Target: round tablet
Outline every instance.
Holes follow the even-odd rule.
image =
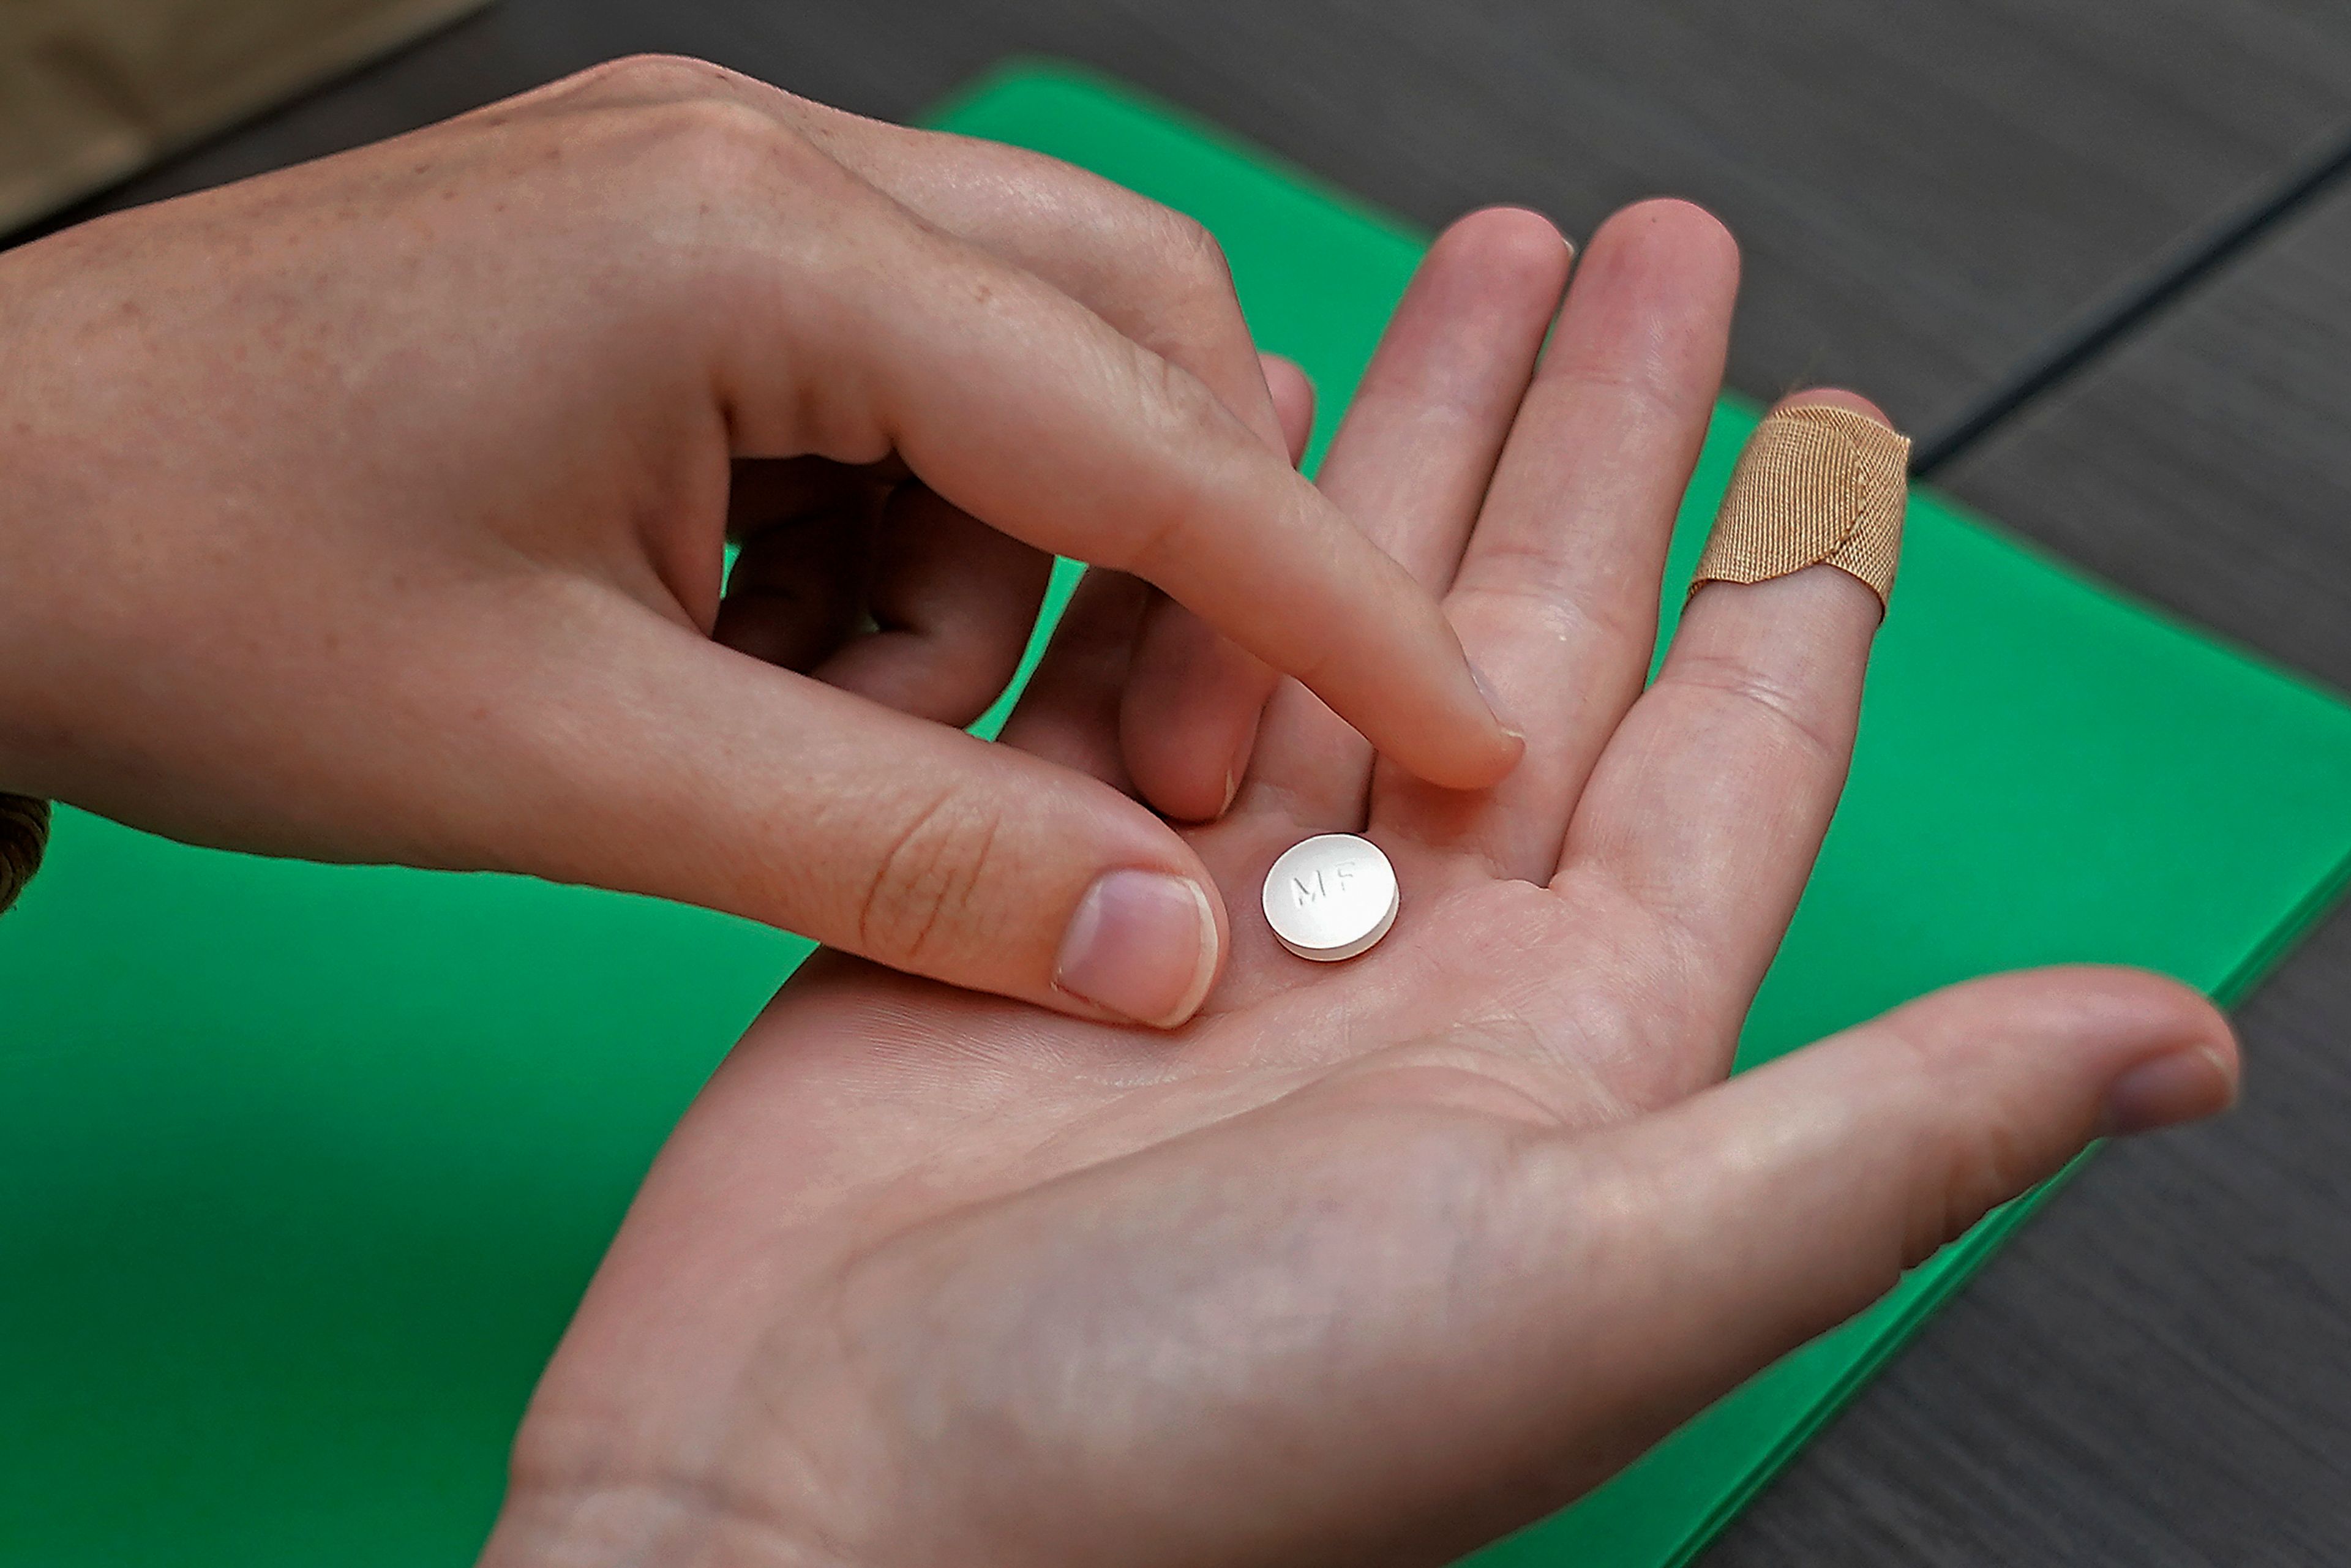
[[[1374,843],[1352,834],[1327,834],[1307,839],[1282,854],[1268,872],[1262,895],[1263,913],[1278,938],[1295,955],[1318,961],[1338,961],[1358,956],[1380,941],[1393,925],[1400,905],[1399,887],[1391,862]]]

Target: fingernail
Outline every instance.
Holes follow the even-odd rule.
[[[1479,670],[1472,664],[1470,670],[1472,681],[1505,735],[1523,745],[1525,738],[1523,731],[1512,725],[1503,715],[1503,709],[1492,685]]]
[[[1217,927],[1206,891],[1191,880],[1160,873],[1124,868],[1102,874],[1087,890],[1066,932],[1057,960],[1055,985],[1073,997],[1133,1020],[1156,1028],[1171,1028],[1186,1020],[1201,1005],[1217,969]]]
[[[1223,799],[1218,813],[1219,819],[1229,811],[1237,797],[1241,780],[1240,767],[1237,764],[1228,768]]]
[[[2100,1127],[2101,1136],[2127,1135],[2199,1119],[2230,1108],[2237,1095],[2236,1078],[2225,1061],[2210,1049],[2199,1046],[2176,1050],[2129,1069],[2108,1088]]]

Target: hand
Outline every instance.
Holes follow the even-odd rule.
[[[692,61],[627,61],[378,147],[72,229],[0,258],[0,791],[56,796],[180,838],[282,854],[515,871],[693,901],[796,929],[886,963],[1086,1014],[1172,1023],[1190,1014],[1223,953],[1223,916],[1196,852],[1137,800],[956,732],[1003,688],[1023,647],[1054,550],[1137,572],[1183,603],[1145,608],[1124,714],[1138,789],[1170,813],[1214,817],[1239,776],[1276,667],[1299,674],[1401,763],[1451,786],[1489,785],[1516,759],[1435,602],[1295,472],[1220,257],[1196,225],[1090,175],[1019,151],[870,123]],[[722,599],[727,536],[745,552]]]
[[[1695,208],[1654,202],[1618,214],[1592,240],[1539,371],[1536,354],[1571,262],[1557,235],[1529,214],[1479,214],[1440,239],[1398,313],[1324,470],[1326,487],[1430,584],[1529,737],[1526,762],[1489,793],[1437,791],[1385,766],[1298,686],[1277,695],[1237,809],[1192,840],[1238,907],[1277,852],[1308,832],[1363,829],[1395,859],[1405,903],[1386,941],[1349,964],[1302,962],[1249,921],[1204,1013],[1175,1037],[1077,1022],[820,955],[778,998],[691,1110],[652,1174],[532,1404],[487,1564],[1434,1563],[1573,1500],[1749,1373],[1864,1306],[1941,1241],[2061,1166],[2090,1138],[2216,1111],[2233,1094],[2235,1051],[2224,1020],[2187,988],[2141,973],[2074,969],[1990,978],[1942,992],[1725,1083],[1734,1042],[1841,790],[1878,601],[1832,567],[1696,595],[1658,680],[1643,693],[1667,535],[1717,390],[1736,278],[1729,238]],[[1084,601],[1008,735],[1113,777],[1124,585]]]

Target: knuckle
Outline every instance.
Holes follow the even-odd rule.
[[[1747,658],[1726,654],[1688,655],[1672,677],[1677,686],[1720,704],[1734,716],[1747,720],[1750,735],[1791,747],[1808,762],[1843,770],[1851,742],[1842,725],[1823,711],[1799,681]]]
[[[707,61],[679,55],[643,53],[613,59],[584,70],[574,80],[582,92],[646,101],[689,99],[706,94],[737,78],[737,73]]]
[[[1172,355],[1147,350],[1139,354],[1149,396],[1165,423],[1167,434],[1188,450],[1215,451],[1238,433],[1237,418],[1201,376]]]
[[[796,132],[753,107],[731,99],[704,96],[676,99],[645,110],[647,131],[662,151],[660,159],[671,175],[683,175],[693,189],[726,191],[773,183],[780,172],[792,166],[807,146]]]
[[[1999,1121],[1963,1134],[1947,1134],[1941,1155],[1914,1183],[1901,1258],[1902,1270],[1914,1268],[1968,1232],[1992,1209],[2032,1186],[2042,1175],[2032,1141],[2010,1121]]]
[[[1219,242],[1206,226],[1183,214],[1154,204],[1145,221],[1148,234],[1143,247],[1144,271],[1156,299],[1153,322],[1142,336],[1148,346],[1175,359],[1197,363],[1225,346],[1246,350],[1249,363],[1255,364],[1254,348],[1239,307],[1228,260]]]
[[[1896,1189],[1907,1195],[1901,1208],[1900,1267],[1907,1270],[1966,1233],[1985,1215],[2047,1174],[2047,1142],[2034,1097],[1987,1082],[1987,1057],[2012,1046],[2012,1039],[1997,1040],[1989,1053],[1979,1029],[1960,1026],[1930,1007],[1893,1015],[1877,1025],[1873,1047],[1880,1055],[1880,1071],[1907,1088],[1921,1122]]]
[[[1186,214],[1150,201],[1119,193],[1125,204],[1109,232],[1104,252],[1112,266],[1106,294],[1114,302],[1121,328],[1137,342],[1155,352],[1190,364],[1212,363],[1223,350],[1249,350],[1249,363],[1256,362],[1225,252],[1208,228]]]
[[[643,55],[615,60],[581,74],[574,91],[594,116],[601,146],[611,163],[633,174],[664,204],[705,204],[753,189],[772,191],[779,182],[807,181],[813,171],[840,169],[795,126],[760,105],[768,89],[722,67],[683,57]],[[732,214],[765,211],[770,203],[726,208]]]
[[[1188,289],[1221,299],[1232,296],[1233,285],[1229,261],[1219,242],[1205,225],[1171,208],[1157,207],[1155,215],[1154,247],[1166,274]]]
[[[1207,511],[1228,485],[1238,490],[1242,466],[1259,451],[1247,431],[1204,382],[1173,360],[1139,348],[1134,355],[1142,413],[1162,454],[1179,455],[1188,481],[1125,515],[1118,538],[1108,542],[1118,555],[1097,563],[1152,578],[1169,563],[1188,559]]]
[[[1587,395],[1606,405],[1624,434],[1619,439],[1623,445],[1663,444],[1678,438],[1678,433],[1688,426],[1698,410],[1700,393],[1674,374],[1668,365],[1653,356],[1634,363],[1620,363],[1593,351],[1566,361],[1557,372],[1561,392]]]
[[[857,929],[865,952],[918,967],[935,955],[960,946],[982,924],[981,891],[995,862],[1002,821],[998,811],[958,789],[935,798],[918,808],[875,869],[859,907]]]
[[[1179,438],[1196,438],[1222,429],[1226,413],[1220,402],[1198,376],[1174,359],[1155,351],[1146,351],[1137,356],[1149,399],[1159,409],[1170,433]]]

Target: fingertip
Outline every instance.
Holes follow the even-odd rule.
[[[2102,1136],[2126,1136],[2204,1119],[2232,1108],[2238,1095],[2238,1081],[2234,1062],[2205,1048],[2179,1048],[2132,1066],[2106,1087],[2098,1131]]]
[[[1540,346],[1542,325],[1555,316],[1574,264],[1574,247],[1546,216],[1524,207],[1479,208],[1453,222],[1432,245],[1382,345],[1382,359],[1391,354],[1390,341],[1405,346],[1430,330],[1449,338],[1468,329],[1476,341],[1518,341],[1531,320],[1536,330],[1524,343],[1530,351]],[[1415,355],[1429,371],[1449,365],[1466,368],[1484,363],[1489,355]],[[1417,392],[1426,397],[1433,388],[1424,385]],[[1447,371],[1448,382],[1462,371]]]
[[[1823,387],[1803,390],[1790,393],[1774,405],[1774,412],[1802,406],[1823,406],[1838,408],[1855,413],[1892,429],[1896,428],[1892,420],[1879,405],[1858,393],[1843,388]]]
[[[1495,205],[1474,210],[1449,224],[1432,248],[1474,265],[1483,274],[1517,278],[1534,287],[1547,287],[1553,291],[1562,287],[1573,257],[1573,246],[1547,216],[1532,209],[1512,205]]]
[[[1638,200],[1609,215],[1593,237],[1593,248],[1597,249],[1604,235],[1617,242],[1640,237],[1665,244],[1677,253],[1693,256],[1736,275],[1741,264],[1738,240],[1726,224],[1708,208],[1682,197],[1660,196]]]
[[[1482,781],[1467,787],[1476,789],[1490,788],[1508,776],[1523,758],[1527,747],[1524,731],[1504,717],[1504,706],[1492,685],[1474,664],[1468,666],[1472,684],[1483,705],[1495,738],[1489,751],[1487,776]]]
[[[2074,991],[2076,1013],[2073,1032],[2090,1048],[2109,1054],[2109,1079],[2105,1092],[2099,1130],[2103,1135],[2125,1135],[2175,1125],[2220,1113],[2234,1106],[2241,1089],[2241,1051],[2232,1024],[2205,994],[2172,977],[2145,970],[2101,967],[2053,971],[2053,978]]]
[[[1424,781],[1440,788],[1464,793],[1492,789],[1511,774],[1526,753],[1526,739],[1522,731],[1506,725],[1489,712],[1480,735],[1469,743],[1437,750],[1416,763],[1401,758],[1396,759]]]
[[[1611,215],[1590,237],[1545,360],[1555,370],[1619,377],[1637,370],[1688,417],[1713,407],[1741,275],[1738,247],[1726,228],[1710,214],[1683,200],[1657,199],[1635,204]]]
[[[1509,776],[1524,758],[1528,747],[1524,731],[1503,722],[1498,716],[1495,720],[1497,738],[1489,769],[1491,777],[1488,784],[1479,787],[1489,788]]]
[[[1134,706],[1122,711],[1121,739],[1124,766],[1137,794],[1155,810],[1173,822],[1196,825],[1219,821],[1229,809],[1247,773],[1254,747],[1256,713],[1243,714],[1238,705],[1211,709],[1201,704],[1171,722],[1128,716],[1150,712]]]
[[[1503,706],[1482,673],[1461,657],[1458,668],[1467,674],[1466,691],[1444,693],[1448,724],[1443,737],[1431,737],[1426,730],[1366,736],[1384,755],[1424,782],[1450,791],[1471,792],[1493,789],[1513,771],[1526,752],[1525,733],[1505,717]]]
[[[2145,968],[2111,965],[2059,966],[1991,976],[1965,988],[2030,1032],[2071,1038],[2093,1048],[2125,1057],[2149,1045],[2189,1044],[2215,1050],[2235,1060],[2235,1031],[2224,1014],[2203,992],[2176,978]]]
[[[1221,904],[1203,873],[1186,876],[1155,869],[1120,867],[1104,872],[1089,885],[1072,915],[1057,956],[1053,982],[1055,992],[1123,1020],[1161,1030],[1178,1028],[1196,1015],[1218,977],[1227,943]]]
[[[1118,708],[1119,742],[1127,773],[1139,794],[1155,810],[1176,822],[1206,822],[1219,819],[1229,806],[1249,761],[1264,708],[1280,677],[1275,671],[1174,601],[1160,600],[1147,615]]]
[[[2055,1049],[2052,1061],[2071,1061],[2075,1083],[2096,1098],[2098,1136],[2144,1132],[2218,1113],[2234,1104],[2240,1087],[2241,1054],[2232,1026],[2208,997],[2177,979],[2142,969],[2104,966],[2067,966],[1990,977],[1913,1003],[1930,1034],[1964,1051],[1970,1042],[2001,1041],[2024,1051],[2020,1066]]]

